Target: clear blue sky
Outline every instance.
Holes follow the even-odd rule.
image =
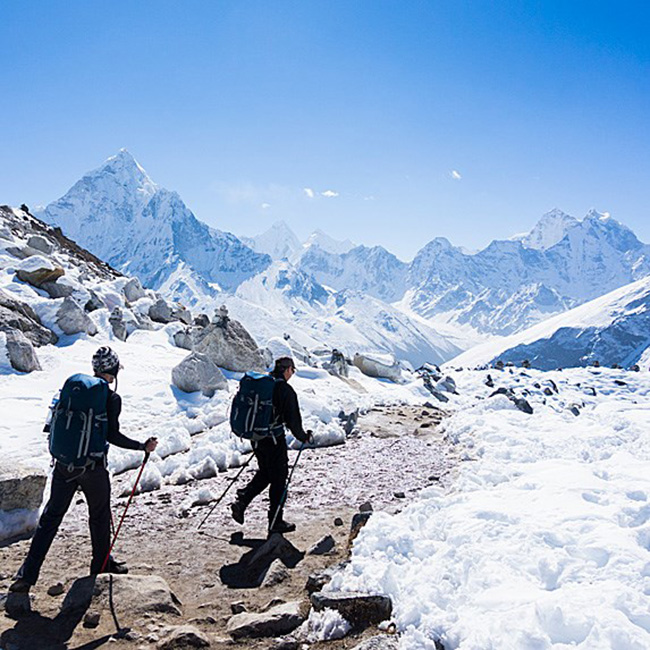
[[[125,146],[159,184],[177,191],[201,220],[238,234],[255,234],[282,218],[302,237],[318,227],[336,237],[385,246],[406,260],[434,236],[446,236],[455,244],[474,248],[531,228],[542,213],[556,206],[580,218],[592,207],[609,212],[650,243],[650,5],[645,2],[524,2],[380,0],[212,1],[1,0],[0,5],[0,144],[0,203],[38,205],[58,198],[82,175]]]

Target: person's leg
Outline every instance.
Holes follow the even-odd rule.
[[[254,443],[253,450],[258,463],[258,469],[249,483],[242,488],[237,490],[237,496],[235,501],[231,505],[231,511],[233,519],[240,524],[244,523],[245,510],[253,499],[264,491],[270,482],[268,467],[269,448],[268,443],[274,444],[270,439],[263,439]]]
[[[33,537],[27,557],[18,572],[17,577],[32,586],[37,582],[42,564],[49,550],[63,518],[69,507],[77,487],[77,482],[74,478],[79,470],[69,472],[56,465],[53,473],[50,496],[47,504],[40,518],[37,528]]]
[[[101,464],[97,464],[94,469],[88,469],[79,479],[79,483],[85,495],[89,511],[89,524],[92,546],[92,560],[90,568],[90,574],[99,574],[110,547],[110,480],[108,472]]]
[[[270,478],[269,499],[270,503],[269,508],[269,526],[275,517],[277,523],[283,521],[283,510],[286,499],[285,491],[288,474],[288,456],[285,437],[281,435],[268,458],[268,469]]]

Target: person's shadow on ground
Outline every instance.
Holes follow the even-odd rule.
[[[242,533],[238,532],[231,535],[230,544],[247,547],[251,549],[243,554],[237,563],[222,566],[219,572],[221,582],[229,588],[255,588],[260,586],[270,566],[275,559],[280,559],[287,568],[294,568],[304,557],[305,553],[299,550],[280,534],[276,533],[272,535],[267,539],[245,539]]]

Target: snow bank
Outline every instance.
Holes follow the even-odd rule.
[[[429,489],[399,515],[374,514],[355,542],[351,565],[326,588],[385,593],[393,599],[395,619],[403,635],[400,648],[433,650],[437,638],[450,650],[545,648],[650,648],[650,471],[650,418],[650,378],[636,373],[573,371],[553,375],[560,391],[556,397],[532,399],[536,411],[531,417],[517,410],[503,396],[472,403],[475,398],[459,398],[456,413],[446,424],[447,435],[456,440],[465,459],[452,492]],[[586,381],[596,390],[577,417],[559,406],[562,400],[580,395]],[[481,395],[485,373],[457,373],[458,391]],[[522,381],[535,382],[549,374],[531,372]],[[522,377],[503,375],[504,381],[521,382]]]

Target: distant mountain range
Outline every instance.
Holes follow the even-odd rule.
[[[468,253],[441,237],[428,242],[409,263],[401,260],[381,246],[370,247],[334,240],[318,230],[302,243],[283,221],[257,237],[239,237],[210,227],[197,219],[176,193],[157,186],[125,149],[92,172],[88,173],[62,197],[37,214],[119,270],[138,276],[144,284],[192,306],[207,305],[219,300],[252,314],[266,302],[266,318],[282,323],[296,335],[307,337],[312,342],[336,330],[331,319],[357,324],[344,335],[356,345],[380,346],[413,362],[444,358],[489,336],[513,334],[650,274],[650,246],[639,241],[632,231],[608,215],[591,210],[581,221],[556,209],[544,215],[531,231],[508,240],[496,240],[480,252]],[[331,321],[329,329],[323,325],[308,326],[310,318],[315,323]],[[279,309],[299,315],[288,321]],[[453,345],[444,343],[450,333],[455,334]],[[400,337],[409,344],[399,347]]]

